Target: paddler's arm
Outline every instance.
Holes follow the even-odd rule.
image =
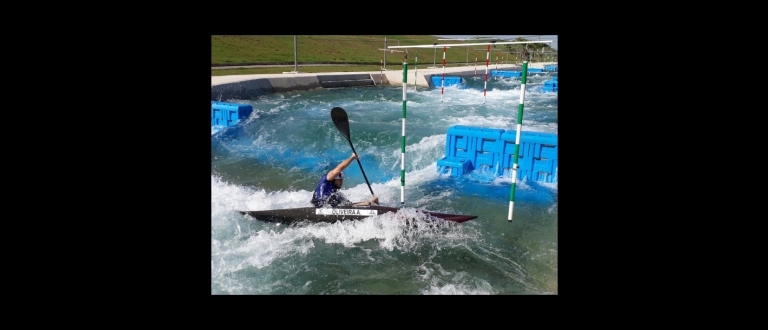
[[[375,196],[373,197],[367,201],[361,202],[352,205],[355,206],[364,206],[368,205],[379,204],[378,197]]]
[[[338,176],[339,173],[345,169],[350,165],[352,161],[360,158],[355,153],[351,153],[353,154],[348,158],[341,162],[337,167],[332,170],[327,174],[326,179],[327,181],[331,181]]]

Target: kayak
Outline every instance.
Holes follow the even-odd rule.
[[[319,208],[313,207],[309,207],[269,210],[247,211],[236,211],[262,221],[290,224],[297,222],[325,222],[332,223],[337,221],[362,219],[372,216],[393,212],[398,212],[398,208],[376,205],[364,206],[324,207]],[[440,219],[459,223],[477,218],[478,216],[443,213],[427,211],[419,211],[421,212]]]
[[[290,224],[298,222],[326,222],[331,223],[343,220],[357,220],[369,217],[392,212],[399,212],[398,208],[376,205],[366,205],[364,206],[322,207],[308,207],[272,210],[244,211],[237,211],[242,214],[247,215],[256,219],[269,222],[277,222],[286,224]],[[356,153],[351,141],[350,136],[348,116],[345,110],[340,107],[334,107],[331,111],[331,117],[334,124],[349,143],[353,153]],[[462,222],[477,218],[477,216],[433,212],[420,210],[418,211],[439,219],[461,223]],[[358,157],[357,161],[370,192],[372,196],[374,194],[366,175]]]

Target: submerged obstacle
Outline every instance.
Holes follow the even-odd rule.
[[[459,177],[477,170],[495,177],[511,177],[512,167],[514,163],[516,131],[490,128],[456,125],[448,129],[446,137],[446,156],[437,161],[437,171],[441,174],[450,174],[454,177]],[[520,148],[518,156],[518,180],[526,179],[534,181],[557,183],[558,150],[557,134],[522,131],[520,139]]]
[[[557,76],[554,76],[553,79],[546,81],[542,87],[542,92],[558,92],[558,81]]]
[[[224,102],[211,101],[211,126],[232,126],[238,123],[240,119],[248,118],[253,110],[252,106],[249,104],[240,104]]]
[[[495,77],[514,78],[518,78],[522,77],[522,71],[514,70],[491,70],[491,76]],[[544,69],[540,68],[528,68],[527,71],[529,73],[544,73],[545,71]]]
[[[504,78],[522,77],[522,71],[504,70],[491,70],[491,76],[496,77],[506,77]]]
[[[448,76],[443,79],[441,76],[432,76],[431,78],[433,85],[437,87],[444,86],[446,87],[456,85],[463,86],[464,82],[463,78],[459,76]]]

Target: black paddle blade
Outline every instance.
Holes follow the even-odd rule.
[[[356,152],[350,138],[350,132],[348,118],[347,114],[344,109],[338,107],[334,107],[331,111],[331,116],[334,123],[337,128],[348,141],[353,152],[356,154]],[[375,196],[366,175],[358,157],[357,162],[365,179],[371,193],[371,194]]]
[[[346,111],[340,107],[334,107],[331,111],[331,115],[333,123],[346,139],[351,142],[350,137],[350,132],[348,118]]]

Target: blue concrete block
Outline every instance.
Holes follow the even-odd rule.
[[[556,168],[557,150],[557,134],[534,132],[528,132],[522,131],[520,138],[521,141],[518,152],[518,179],[521,180],[527,176],[529,180],[553,180],[551,175]],[[501,139],[503,144],[502,173],[505,176],[510,176],[514,160],[516,130],[507,130],[502,135]]]
[[[436,87],[447,86],[459,85],[463,83],[463,81],[461,77],[455,76],[447,76],[443,79],[442,75],[438,76],[432,76],[431,78],[433,83]]]
[[[554,167],[552,166],[554,162],[553,160],[546,159],[537,159],[534,163],[532,171],[541,174],[551,175],[554,174]]]
[[[445,157],[437,161],[438,173],[442,174],[446,174],[450,172],[451,176],[456,177],[466,174],[470,173],[473,169],[472,162],[465,158],[461,157]]]
[[[244,119],[249,117],[253,110],[252,106],[249,104],[240,104],[224,102],[211,101],[211,125],[214,126],[218,125],[227,126],[232,126],[238,123],[240,119]]]
[[[497,154],[488,152],[476,152],[475,159],[473,163],[477,169],[480,169],[491,172],[495,172],[495,169],[501,165],[496,163],[501,161],[498,159]]]
[[[522,132],[521,136],[521,140],[526,146],[526,154],[536,158],[546,158],[550,159],[557,158],[558,150],[557,135],[553,134],[534,132]]]
[[[466,134],[470,131],[469,127],[457,125],[456,126],[449,128],[446,138],[446,157],[464,157],[468,159],[474,154],[474,138]]]
[[[476,169],[483,169],[494,173],[494,175],[501,175],[502,171],[501,157],[503,154],[503,142],[501,139],[501,135],[504,131],[500,129],[484,129],[475,133],[479,135],[475,141],[475,155],[472,161]]]
[[[558,155],[558,150],[557,145],[553,145],[541,144],[541,151],[539,157],[549,159],[555,159],[559,158]]]
[[[472,127],[467,134],[474,137],[487,139],[492,140],[492,142],[501,138],[501,134],[505,131],[502,129],[487,128],[477,127]]]
[[[490,128],[457,125],[448,129],[446,144],[446,156],[438,162],[438,170],[444,174],[450,172],[452,176],[459,176],[475,170],[481,170],[489,172],[496,176],[510,176],[512,167],[514,163],[516,131]],[[518,181],[527,178],[536,181],[553,182],[557,165],[558,151],[557,134],[521,131],[517,162],[518,166]]]
[[[545,81],[544,85],[542,87],[542,92],[558,92],[558,85],[557,78],[556,76],[551,80]]]
[[[557,134],[537,132],[523,131],[521,134],[521,141],[524,142],[538,143],[551,144],[557,144]]]
[[[501,136],[502,144],[502,154],[514,154],[515,150],[516,140],[516,130],[508,130],[503,132]],[[522,136],[522,131],[521,134]]]
[[[497,70],[493,69],[495,70],[491,70],[491,76],[498,76],[507,78],[518,77],[522,77],[522,71]]]
[[[504,154],[502,160],[502,175],[507,177],[511,177],[511,170],[514,163],[514,154]],[[533,157],[527,157],[518,155],[518,170],[530,171],[533,167]],[[518,172],[518,178],[521,178],[519,174]]]

